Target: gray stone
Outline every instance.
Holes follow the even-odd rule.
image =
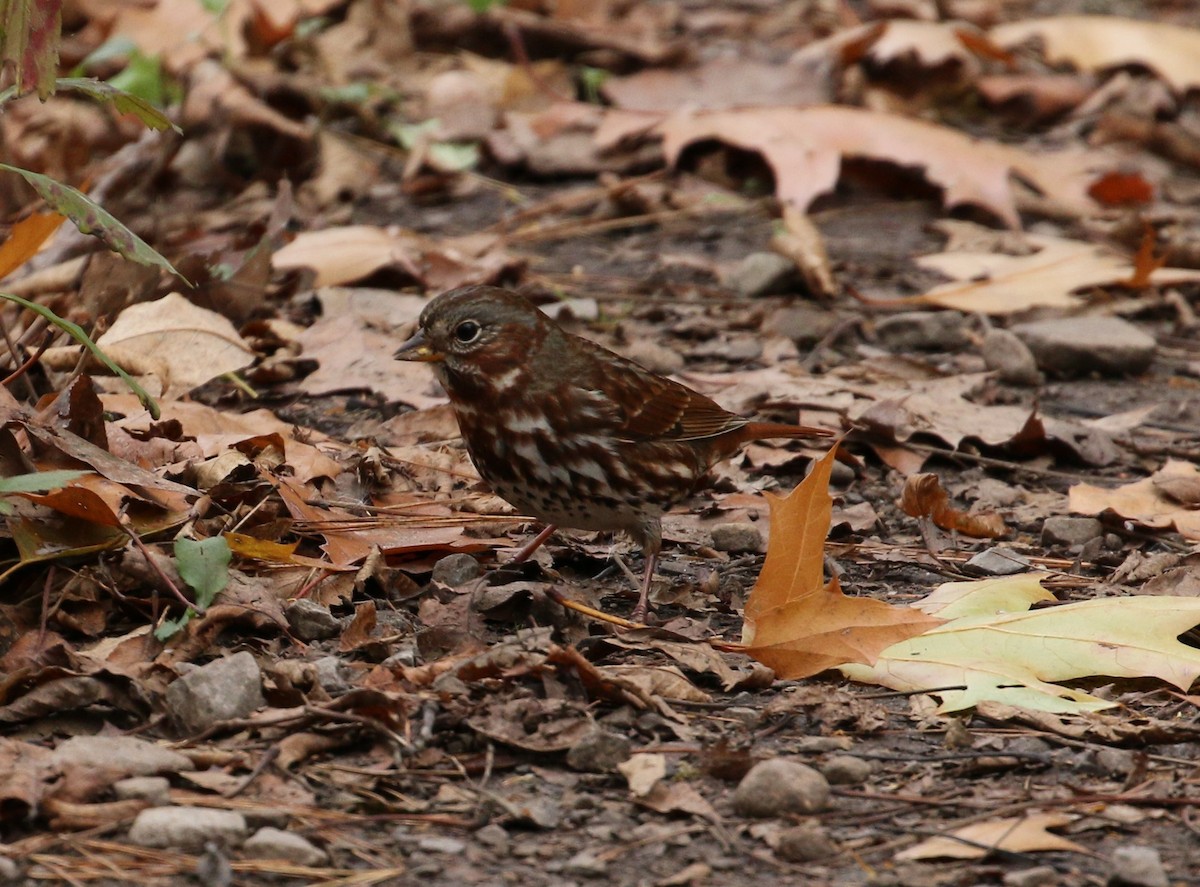
[[[1102,748],[1096,751],[1093,759],[1097,768],[1103,773],[1115,776],[1124,776],[1133,770],[1135,763],[1135,752],[1126,749]]]
[[[1098,316],[1053,319],[1016,325],[1011,329],[1030,349],[1041,369],[1052,374],[1068,377],[1089,375],[1095,373],[1102,375],[1126,375],[1140,373],[1148,368],[1154,357],[1156,346],[1154,338],[1132,324],[1119,318]]]
[[[289,603],[283,612],[293,634],[301,641],[308,642],[336,637],[341,632],[341,623],[328,608],[315,601],[305,598],[300,598]]]
[[[1151,847],[1138,845],[1127,845],[1116,848],[1113,852],[1111,860],[1112,872],[1107,882],[1110,887],[1169,887],[1169,880],[1165,871],[1158,850]]]
[[[202,887],[230,887],[233,881],[233,870],[228,854],[224,848],[214,841],[206,841],[204,848],[204,852],[198,856],[195,868],[195,877]]]
[[[432,580],[453,588],[457,588],[481,576],[481,568],[478,561],[473,557],[463,552],[446,556],[440,559],[435,563],[432,573]]]
[[[956,351],[967,345],[966,319],[961,313],[953,311],[940,311],[934,312],[920,311],[894,314],[882,318],[876,322],[875,331],[880,345],[893,352],[904,353],[912,351]]]
[[[350,670],[346,663],[341,657],[333,656],[325,656],[312,663],[318,682],[325,691],[333,694],[345,690],[348,686],[348,678]]]
[[[800,348],[811,348],[827,336],[837,324],[837,316],[827,309],[805,303],[779,308],[763,326],[763,332],[780,335],[791,340]]]
[[[1044,520],[1041,535],[1042,544],[1048,546],[1058,545],[1065,546],[1081,545],[1103,536],[1105,531],[1102,523],[1095,518],[1077,517],[1049,517]]]
[[[584,849],[578,852],[565,863],[564,870],[567,874],[598,878],[606,875],[608,863],[594,851]]]
[[[174,721],[184,732],[201,733],[218,722],[245,717],[264,704],[261,673],[254,657],[249,652],[244,651],[213,661],[182,676],[169,685],[166,694],[167,706]]]
[[[745,297],[754,297],[787,292],[796,281],[797,270],[793,261],[775,252],[755,252],[744,257],[740,262],[725,270],[721,277],[723,285]]]
[[[829,784],[823,775],[809,766],[784,758],[775,758],[755,764],[741,781],[733,794],[733,807],[740,816],[757,818],[776,817],[793,813],[810,814],[823,810],[828,804],[830,792]]]
[[[711,358],[737,364],[756,361],[761,358],[763,351],[762,342],[759,336],[749,336],[735,335],[716,338],[696,344],[689,349],[690,356],[699,359]]]
[[[1003,878],[1003,884],[1007,887],[1056,887],[1060,882],[1059,872],[1051,866],[1036,866],[1033,867],[1006,873]]]
[[[831,785],[856,785],[865,782],[875,770],[874,763],[852,755],[832,755],[819,765],[819,769]]]
[[[300,835],[273,827],[263,827],[256,832],[243,844],[243,853],[247,858],[264,859],[285,859],[297,864],[307,866],[319,866],[327,864],[328,860],[327,854]]]
[[[145,809],[138,814],[128,834],[130,842],[139,846],[188,850],[201,850],[209,840],[228,847],[239,846],[249,832],[244,817],[238,812],[204,807],[168,806]]]
[[[637,338],[621,349],[623,356],[656,373],[669,375],[684,369],[685,361],[682,355],[673,349],[646,338]]]
[[[0,856],[0,883],[10,882],[14,882],[18,880],[20,876],[20,870],[15,861],[6,856]]]
[[[479,829],[474,834],[475,840],[490,850],[494,857],[503,857],[509,855],[511,848],[511,840],[506,830],[497,823],[491,823]]]
[[[604,773],[616,772],[617,765],[629,759],[632,748],[630,740],[623,735],[601,729],[594,729],[583,736],[567,753],[566,760],[568,766],[577,771]]]
[[[449,855],[460,855],[466,850],[465,842],[455,837],[438,835],[431,835],[419,838],[416,845],[418,849],[428,852]]]
[[[1010,549],[1002,546],[994,546],[978,553],[968,560],[964,566],[968,571],[978,575],[986,575],[997,576],[1012,575],[1027,571],[1032,563],[1029,558]]]
[[[763,534],[756,525],[746,522],[728,522],[715,525],[710,529],[714,548],[718,550],[732,553],[761,552],[763,545]]]
[[[170,783],[165,777],[155,776],[139,776],[119,780],[113,786],[114,795],[120,800],[137,799],[144,800],[155,806],[164,806],[170,803],[169,793]]]
[[[775,851],[776,855],[785,860],[792,862],[808,862],[830,857],[838,853],[837,848],[823,827],[813,823],[788,828],[780,833]]]
[[[85,769],[103,771],[117,779],[127,776],[148,776],[194,770],[195,766],[190,758],[180,753],[132,736],[78,736],[67,739],[58,745],[53,754],[58,765],[71,765]]]
[[[981,347],[981,354],[987,369],[996,373],[1000,381],[1011,385],[1033,387],[1039,385],[1042,380],[1035,357],[1027,345],[1016,335],[1009,330],[992,328],[985,334]]]

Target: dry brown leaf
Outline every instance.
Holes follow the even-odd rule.
[[[34,213],[12,226],[0,250],[0,279],[4,278],[34,255],[46,240],[55,232],[65,219],[64,216],[51,212]]]
[[[1021,227],[1010,180],[1014,173],[1029,181],[1042,193],[1072,212],[1085,213],[1096,207],[1086,193],[1095,159],[1080,153],[1034,154],[1012,146],[970,138],[959,131],[905,117],[846,107],[816,107],[804,109],[768,108],[672,116],[658,127],[664,137],[664,150],[670,165],[676,164],[684,148],[696,141],[716,140],[761,153],[775,174],[777,197],[803,211],[819,196],[835,188],[843,158],[866,158],[924,170],[928,180],[944,189],[944,203],[948,208],[971,203],[993,212],[1013,228]]]
[[[832,501],[827,488],[837,446],[815,464],[808,477],[786,498],[767,494],[771,512],[771,529],[766,562],[746,604],[742,651],[772,668],[782,680],[805,677],[847,662],[872,663],[884,648],[942,623],[914,609],[894,606],[869,598],[850,598],[842,593],[836,576],[827,584],[823,583],[824,543],[831,521]]]
[[[1004,538],[1008,532],[1002,517],[994,513],[968,513],[955,508],[950,503],[948,494],[935,473],[913,474],[906,479],[901,498],[901,507],[909,516],[930,518],[940,529],[956,531],[975,538]]]
[[[1061,813],[1035,813],[1026,816],[1000,819],[977,823],[956,830],[949,835],[931,838],[896,854],[896,860],[905,861],[940,858],[975,859],[982,858],[997,850],[1012,852],[1063,851],[1086,853],[1087,849],[1048,830],[1052,828],[1061,828],[1074,822],[1078,817]]]
[[[1042,41],[1047,59],[1053,63],[1069,62],[1085,72],[1093,72],[1121,65],[1140,65],[1155,71],[1180,94],[1200,86],[1200,30],[1154,21],[1138,20],[1112,15],[1080,15],[1021,20],[999,26],[988,32],[991,39],[1001,46],[1012,47],[1035,37]]]
[[[1069,492],[1069,504],[1073,512],[1098,516],[1109,509],[1124,518],[1134,520],[1145,526],[1157,529],[1172,527],[1186,538],[1200,540],[1200,512],[1196,508],[1196,496],[1200,496],[1200,469],[1193,463],[1171,459],[1151,477],[1112,489],[1086,484],[1074,485]]]
[[[945,252],[916,258],[917,265],[946,274],[957,282],[941,284],[910,300],[968,312],[982,312],[993,315],[1006,315],[1038,307],[1072,308],[1085,301],[1074,293],[1088,287],[1117,285],[1134,279],[1135,266],[1131,259],[1096,244],[1045,235],[1027,235],[1026,240],[1039,251],[1026,255],[967,251]],[[1200,280],[1200,271],[1180,268],[1160,268],[1147,275],[1148,284],[1161,285]]]
[[[771,245],[774,250],[794,261],[811,293],[820,297],[831,297],[837,293],[837,287],[824,239],[810,217],[790,204],[785,204],[782,209],[783,230],[776,233],[771,240]]]
[[[132,374],[157,376],[162,383],[164,399],[177,398],[210,380],[245,367],[253,361],[254,354],[227,318],[214,312],[196,306],[179,293],[172,293],[159,300],[133,305],[125,309],[96,343],[117,363]]]

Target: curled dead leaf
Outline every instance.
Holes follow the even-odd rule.
[[[931,519],[940,529],[956,531],[975,538],[1003,538],[1009,534],[1002,517],[994,513],[968,513],[955,508],[950,504],[949,497],[936,474],[922,473],[907,477],[899,506],[911,517]]]

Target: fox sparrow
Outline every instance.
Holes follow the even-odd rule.
[[[559,526],[589,530],[624,530],[642,547],[647,563],[634,620],[645,617],[648,591],[661,547],[661,515],[691,492],[714,464],[733,455],[744,443],[761,438],[829,436],[828,430],[797,425],[754,422],[729,412],[704,395],[566,331],[520,295],[492,286],[467,286],[436,296],[420,313],[418,332],[394,354],[397,359],[429,362],[448,395],[474,465],[493,490],[520,511],[549,525],[515,557],[522,562]]]

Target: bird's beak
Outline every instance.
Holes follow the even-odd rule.
[[[414,335],[399,347],[393,356],[395,359],[402,360],[424,362],[438,362],[444,360],[445,355],[437,351],[427,342],[423,332],[419,330]]]

